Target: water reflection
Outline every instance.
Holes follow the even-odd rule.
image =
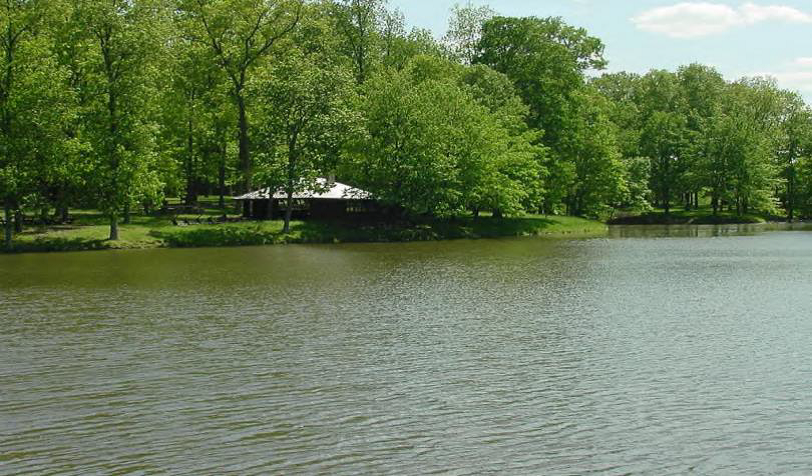
[[[690,238],[706,238],[728,236],[754,235],[762,233],[778,231],[812,231],[812,223],[798,222],[794,223],[735,224],[723,225],[617,225],[609,227],[609,235],[614,238],[667,238],[671,237]]]

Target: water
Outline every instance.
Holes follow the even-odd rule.
[[[613,229],[612,238],[570,241],[533,239],[434,243],[108,252],[0,257],[0,474],[381,474],[741,474],[810,474],[812,467],[812,233],[806,231],[759,232],[759,228],[626,228]]]

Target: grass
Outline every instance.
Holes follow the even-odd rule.
[[[706,224],[756,224],[768,222],[768,217],[754,214],[749,214],[737,215],[737,213],[721,211],[714,215],[712,209],[708,207],[701,207],[698,209],[687,210],[680,208],[672,209],[667,216],[663,210],[658,210],[640,215],[624,216],[610,220],[610,224],[638,225],[689,224],[701,225]]]
[[[134,215],[131,224],[120,226],[120,240],[113,242],[108,240],[109,226],[105,217],[92,210],[71,211],[75,221],[70,225],[29,228],[15,236],[15,252],[40,252],[121,249],[217,247],[304,243],[395,242],[530,236],[561,236],[598,235],[606,233],[606,224],[575,217],[550,217],[531,215],[520,218],[465,217],[445,220],[427,220],[400,223],[292,221],[290,233],[282,233],[282,221],[249,222],[179,226],[173,225],[170,218]],[[222,211],[211,206],[200,215],[180,216],[191,221],[199,217],[222,215]]]

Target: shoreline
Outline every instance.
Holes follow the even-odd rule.
[[[575,217],[533,215],[520,218],[462,218],[443,220],[429,220],[413,223],[370,223],[360,222],[348,223],[307,221],[291,222],[291,233],[283,234],[281,221],[246,222],[210,225],[175,226],[164,222],[126,225],[120,227],[121,239],[115,243],[106,239],[108,228],[103,225],[84,225],[31,230],[15,236],[14,249],[1,254],[71,252],[86,251],[259,246],[298,244],[381,243],[396,243],[531,237],[605,236],[609,229],[607,223]]]
[[[281,221],[251,221],[213,225],[199,225],[177,226],[160,221],[121,226],[121,239],[115,243],[105,239],[108,229],[105,225],[94,224],[29,230],[16,236],[13,251],[0,251],[0,255],[91,251],[268,246],[302,244],[397,243],[532,237],[548,238],[608,236],[610,229],[617,227],[649,227],[747,225],[764,226],[791,224],[787,221],[770,220],[760,217],[724,217],[716,222],[700,219],[659,220],[663,216],[651,215],[625,217],[604,222],[577,217],[532,215],[520,218],[460,218],[444,220],[429,220],[406,224],[389,223],[296,221],[291,223],[291,233],[283,234]],[[802,226],[811,222],[797,221],[792,224]]]

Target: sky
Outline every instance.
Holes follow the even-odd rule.
[[[472,0],[473,5],[488,5],[500,14],[510,16],[561,16],[569,24],[586,28],[591,35],[601,38],[605,44],[610,71],[625,71],[643,73],[651,69],[675,69],[681,65],[697,62],[714,66],[730,80],[753,75],[771,75],[783,87],[801,92],[808,100],[812,102],[812,0],[739,1],[725,0],[685,1],[657,0]],[[403,12],[410,26],[430,29],[439,37],[445,33],[450,9],[456,2],[465,4],[466,0],[390,0],[390,4]]]

